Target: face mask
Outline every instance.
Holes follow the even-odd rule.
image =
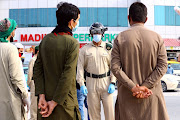
[[[93,41],[97,43],[101,40],[102,35],[93,35]]]
[[[76,26],[75,27],[71,26],[73,27],[72,32],[75,32],[79,26],[79,21],[78,21]]]
[[[19,53],[19,57],[21,57],[23,54],[24,53]]]
[[[171,66],[172,65],[168,65],[169,69]]]

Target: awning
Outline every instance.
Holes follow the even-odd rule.
[[[180,40],[176,39],[163,39],[166,47],[180,47]]]

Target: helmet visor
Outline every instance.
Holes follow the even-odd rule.
[[[102,34],[102,30],[97,28],[96,29],[92,29],[91,32],[91,34]]]

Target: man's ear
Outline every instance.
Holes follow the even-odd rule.
[[[71,26],[73,25],[73,19],[71,19],[68,24]]]
[[[148,17],[146,17],[146,19],[144,23],[146,23],[148,19]]]

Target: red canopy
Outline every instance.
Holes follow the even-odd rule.
[[[175,47],[179,46],[180,48],[180,40],[176,39],[163,39],[166,47],[174,46]]]

